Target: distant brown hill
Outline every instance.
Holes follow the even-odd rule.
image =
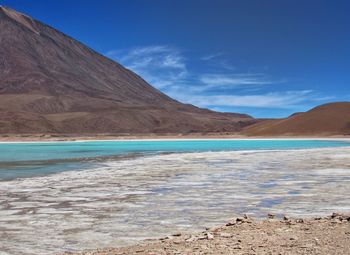
[[[77,41],[50,27],[25,15],[8,8],[0,7],[0,133],[170,133],[239,131],[243,127],[256,121],[252,117],[243,114],[225,113],[220,113],[180,103],[174,100],[152,87],[139,76],[115,62],[101,55]]]
[[[243,133],[249,135],[265,136],[284,135],[350,135],[350,102],[341,102],[337,103],[332,103],[319,106],[314,108],[307,112],[294,114],[288,118],[276,120],[266,120],[245,128]]]

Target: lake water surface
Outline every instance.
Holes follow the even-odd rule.
[[[247,213],[257,217],[264,217],[269,212],[294,216],[326,215],[336,211],[350,211],[350,145],[347,141],[309,140],[195,140],[189,141],[139,141],[103,142],[24,143],[0,144],[0,238],[0,254],[54,254],[61,252],[132,244],[146,238],[163,236],[180,231],[195,231],[224,223],[230,218]]]
[[[350,146],[349,142],[338,140],[303,140],[298,140],[170,140],[166,141],[162,140],[148,141],[100,141],[78,142],[54,142],[32,143],[0,143],[0,180],[11,179],[22,177],[26,177],[41,176],[54,173],[71,170],[79,170],[95,168],[98,163],[108,160],[166,153],[222,151],[265,150],[279,150],[300,149],[321,148]]]

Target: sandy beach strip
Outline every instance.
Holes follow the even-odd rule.
[[[0,143],[32,143],[55,142],[75,142],[104,141],[174,141],[197,140],[327,140],[350,141],[350,136],[337,135],[293,136],[246,136],[238,134],[219,134],[215,133],[211,134],[202,134],[156,134],[122,135],[72,135],[0,135]]]

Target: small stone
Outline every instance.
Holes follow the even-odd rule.
[[[338,219],[334,219],[330,221],[332,222],[331,223],[335,224],[343,222],[342,221]]]
[[[192,236],[184,241],[189,242],[193,242],[198,240],[199,239],[193,236]]]
[[[319,239],[318,238],[314,238],[315,244],[318,245],[319,245]]]
[[[334,213],[336,212],[332,213],[331,217],[332,219],[337,217],[342,216],[338,213]]]
[[[213,240],[214,239],[214,235],[212,233],[208,232],[206,233],[207,237],[208,240]]]
[[[179,233],[175,233],[171,236],[178,237],[182,235],[183,234]]]
[[[218,234],[218,232],[219,232],[221,228],[219,227],[215,227],[217,228],[213,228],[209,229],[211,233],[212,232],[214,235]]]
[[[299,223],[304,223],[304,220],[302,219],[297,219],[296,222]]]
[[[290,218],[286,216],[285,217],[284,215],[283,220],[286,221],[290,220]]]
[[[267,215],[269,219],[274,219],[275,217],[275,215],[271,213],[270,213]]]
[[[225,224],[227,225],[225,226],[233,226],[237,224],[234,222],[229,222]]]
[[[236,222],[243,222],[244,220],[245,219],[241,217],[237,217],[236,220]]]
[[[231,234],[227,233],[220,233],[220,237],[226,238],[230,238],[233,236]]]

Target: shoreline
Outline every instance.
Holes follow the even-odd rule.
[[[142,135],[99,135],[95,135],[79,136],[81,135],[73,136],[39,135],[0,135],[0,143],[31,143],[54,142],[78,142],[119,141],[164,141],[209,140],[329,140],[350,141],[350,136],[342,135],[332,135],[298,136],[248,136],[233,134],[228,135],[226,134],[194,134],[182,135],[178,134],[160,135],[156,134]]]
[[[346,254],[350,249],[350,214],[344,214],[335,213],[326,217],[300,218],[290,218],[286,216],[280,219],[276,219],[275,215],[269,213],[267,219],[261,220],[256,220],[246,215],[232,219],[224,225],[218,227],[208,228],[204,231],[195,233],[175,233],[171,235],[157,239],[147,239],[131,246],[112,248],[106,248],[76,252],[66,252],[62,255],[117,255],[138,254],[142,255],[189,254],[294,254]]]

